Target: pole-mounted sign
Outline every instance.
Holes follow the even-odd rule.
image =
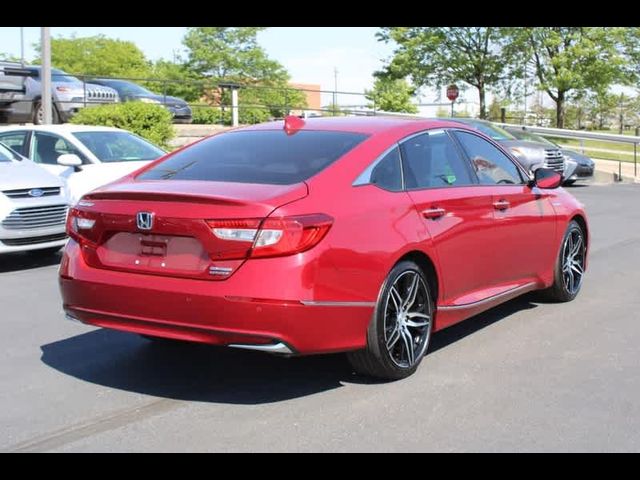
[[[454,104],[459,95],[459,89],[456,84],[452,84],[447,87],[446,93],[447,97],[451,102],[451,115],[453,118],[454,114]]]

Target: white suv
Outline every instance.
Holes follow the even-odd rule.
[[[47,254],[59,249],[66,242],[65,227],[68,204],[68,200],[62,180],[27,159],[22,157],[0,143],[0,254],[19,251],[31,251]]]

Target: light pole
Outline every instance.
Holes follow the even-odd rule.
[[[52,123],[52,105],[51,72],[51,54],[50,31],[50,27],[41,27],[41,52],[42,58],[41,81],[41,105],[43,109],[43,124],[47,125]]]
[[[24,68],[24,27],[20,27],[20,34],[21,54],[21,67]]]
[[[337,112],[337,90],[338,92],[337,81],[338,71],[337,67],[334,67],[334,84],[333,105],[333,115],[335,116]]]

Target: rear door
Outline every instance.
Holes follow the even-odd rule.
[[[446,130],[432,130],[412,137],[402,142],[401,146],[406,188],[427,228],[436,249],[440,266],[444,291],[442,296],[444,305],[473,303],[481,298],[486,290],[498,281],[494,272],[495,238],[493,207],[493,195],[490,189],[479,187],[470,166]]]
[[[500,281],[506,283],[510,282],[523,283],[534,280],[553,264],[556,253],[554,248],[556,224],[554,211],[549,198],[549,193],[537,188],[528,186],[525,177],[512,159],[497,146],[472,132],[457,130],[454,134],[471,163],[480,183],[479,190],[492,194],[493,215],[495,219],[494,247],[495,253],[493,271],[500,277]]]

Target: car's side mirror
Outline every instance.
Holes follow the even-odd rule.
[[[57,159],[57,163],[62,166],[73,167],[75,171],[79,171],[82,164],[82,160],[78,156],[74,154],[62,154]]]
[[[530,186],[536,186],[543,189],[553,189],[557,188],[561,185],[562,181],[562,175],[555,171],[550,169],[543,168],[539,168],[534,171],[534,178]]]

